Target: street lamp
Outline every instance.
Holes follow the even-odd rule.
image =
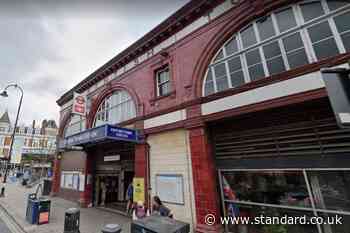
[[[7,89],[11,87],[20,90],[21,94],[21,95],[17,112],[15,123],[11,137],[11,142],[9,151],[9,155],[6,164],[5,173],[3,181],[3,183],[6,183],[7,179],[8,172],[9,166],[8,166],[11,159],[12,152],[14,140],[15,140],[15,136],[18,120],[19,115],[22,103],[23,97],[23,89],[19,86],[16,84],[11,84],[7,86],[6,86],[3,92],[0,93],[0,96],[4,97],[8,97]],[[3,196],[5,189],[4,191],[4,187],[2,191],[1,189],[1,193]]]

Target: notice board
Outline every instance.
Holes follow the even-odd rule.
[[[175,204],[184,204],[184,193],[183,176],[181,175],[161,174],[156,176],[156,192],[157,196],[159,196],[162,201]]]

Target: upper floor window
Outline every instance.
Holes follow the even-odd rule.
[[[71,116],[71,118],[68,123],[64,131],[64,137],[67,137],[80,132],[86,129],[86,121],[85,117],[78,115],[75,114]]]
[[[164,67],[166,68],[161,69],[156,72],[156,78],[157,92],[157,97],[169,95],[171,91],[171,85],[170,76],[169,67]]]
[[[292,69],[346,52],[350,52],[350,1],[346,0],[309,0],[294,5],[288,6],[269,15],[263,17],[248,25],[226,42],[223,47],[219,50],[209,66],[203,86],[203,95],[208,95],[238,86]]]
[[[114,92],[111,96],[107,97],[100,105],[94,119],[94,127],[96,127],[107,123],[112,124],[116,124],[136,117],[136,112],[135,105],[131,97],[127,92],[122,90],[119,90]]]

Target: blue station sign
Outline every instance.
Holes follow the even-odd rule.
[[[65,147],[79,146],[87,144],[92,144],[109,140],[123,141],[138,143],[142,142],[137,131],[137,130],[125,128],[120,127],[106,124],[106,125],[99,126],[95,128],[89,129],[79,133],[69,136],[64,139],[63,143],[60,143],[60,148]]]

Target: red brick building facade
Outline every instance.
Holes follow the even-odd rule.
[[[57,101],[61,108],[60,137],[64,138],[71,129],[76,133],[98,126],[100,121],[139,130],[145,139],[144,143],[132,145],[108,144],[84,147],[84,152],[65,151],[60,154],[55,163],[55,179],[53,193],[81,202],[84,206],[99,205],[100,201],[94,199],[100,195],[96,177],[106,182],[108,169],[108,179],[119,179],[119,189],[125,189],[127,174],[145,179],[146,200],[155,194],[166,195],[156,188],[161,184],[163,176],[181,176],[183,196],[178,195],[167,202],[179,219],[191,222],[194,232],[221,232],[224,227],[217,222],[208,225],[205,219],[206,215],[227,216],[235,209],[235,214],[252,215],[250,206],[277,209],[290,206],[299,211],[294,205],[284,201],[284,196],[297,201],[303,200],[304,210],[314,214],[330,214],[337,207],[347,219],[347,208],[328,203],[325,195],[323,205],[319,206],[313,190],[320,187],[319,183],[325,182],[334,173],[333,177],[348,177],[349,160],[343,154],[348,152],[350,147],[345,131],[338,128],[335,123],[319,69],[323,67],[347,66],[350,48],[346,20],[350,19],[348,1],[301,1],[281,0],[205,1],[200,0],[190,2],[154,29],[81,82]],[[72,120],[71,111],[73,92],[86,94],[88,102],[88,113],[85,119]],[[125,163],[110,165],[105,161],[96,166],[99,157],[108,156],[120,154],[120,161],[130,157]],[[110,113],[112,102],[119,98],[124,100],[114,106],[130,103],[121,117]],[[286,191],[270,202],[266,196],[277,195],[273,189],[266,191],[270,187],[283,187]],[[255,232],[250,227],[228,227],[225,231],[238,232]],[[253,194],[250,188],[242,192],[242,183],[247,187],[259,186],[265,196]],[[80,190],[68,186],[74,186],[75,171],[85,186]],[[62,178],[74,180],[62,187]],[[308,198],[294,198],[296,191]],[[260,176],[265,180],[255,184],[253,180]],[[122,173],[113,173],[113,169],[120,166]],[[327,228],[326,232],[344,232],[331,228]],[[315,227],[312,232],[323,232],[321,227]],[[119,200],[123,200],[123,192],[118,192]],[[300,228],[289,232],[307,232]],[[293,186],[298,186],[297,190],[288,190]],[[349,182],[345,178],[342,187]],[[293,180],[291,176],[298,177],[298,181]],[[65,170],[68,176],[61,176]],[[76,130],[77,123],[81,127]]]

